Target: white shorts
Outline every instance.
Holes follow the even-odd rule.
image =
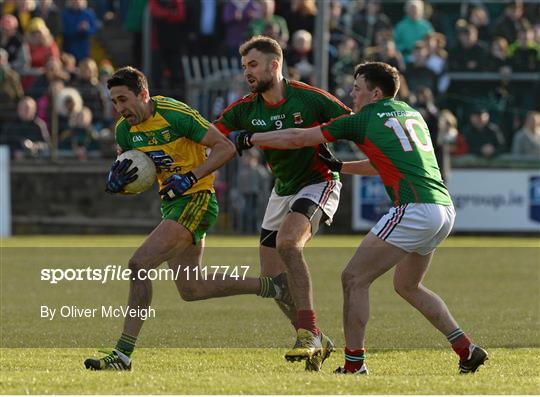
[[[294,195],[282,196],[277,195],[273,188],[264,216],[261,227],[270,231],[278,231],[285,218],[296,201],[303,198],[312,201],[318,206],[315,213],[307,215],[310,220],[312,227],[312,236],[318,231],[320,215],[316,211],[322,211],[326,216],[325,224],[330,225],[339,203],[340,191],[342,185],[340,181],[331,180],[331,181],[322,182],[317,184],[307,185]]]
[[[447,206],[436,204],[423,204],[411,203],[391,208],[370,231],[383,240],[408,252],[415,252],[421,255],[426,255],[434,251],[439,244],[448,236],[453,226],[455,217],[455,211],[453,206]]]

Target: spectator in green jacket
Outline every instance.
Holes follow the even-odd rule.
[[[421,0],[408,0],[405,7],[406,16],[395,26],[394,37],[398,50],[402,53],[407,63],[417,41],[423,40],[427,34],[433,32],[433,28],[430,22],[424,18],[424,2]]]
[[[249,26],[249,31],[251,36],[268,34],[268,30],[275,32],[272,36],[280,45],[284,50],[287,46],[287,43],[289,39],[289,32],[287,23],[285,19],[279,15],[275,15],[275,0],[259,0],[255,2],[260,17],[254,19]],[[272,25],[273,26],[269,29],[268,25]]]

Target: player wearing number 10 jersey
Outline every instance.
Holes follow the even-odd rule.
[[[355,142],[366,155],[368,160],[342,163],[334,158],[322,158],[332,169],[350,174],[379,175],[394,205],[371,230],[365,238],[342,274],[344,297],[345,367],[336,369],[337,373],[366,374],[364,341],[366,324],[369,317],[369,286],[378,277],[396,265],[394,286],[399,295],[419,311],[441,332],[445,335],[460,358],[459,367],[461,373],[475,372],[487,358],[487,351],[472,343],[455,321],[442,299],[422,284],[436,247],[447,237],[454,223],[455,213],[450,196],[442,180],[426,123],[418,112],[405,103],[394,99],[399,87],[399,75],[396,69],[385,63],[369,62],[356,66],[354,74],[355,82],[351,94],[356,114],[339,118],[321,126],[304,129],[293,129],[248,135],[236,141],[237,149],[241,150],[257,144],[281,149],[308,146],[340,139],[347,139]]]

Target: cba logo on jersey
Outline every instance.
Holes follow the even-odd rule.
[[[529,186],[530,208],[530,218],[536,222],[540,222],[540,177],[531,177],[529,181]]]
[[[362,219],[370,221],[378,221],[382,215],[386,213],[391,206],[383,184],[379,177],[363,176],[361,177],[360,200],[361,206],[360,211],[360,215]]]
[[[252,119],[251,122],[253,126],[259,126],[264,127],[266,126],[266,122],[264,120],[258,119]]]
[[[162,150],[157,150],[155,151],[151,151],[145,152],[153,161],[157,169],[158,173],[165,171],[172,173],[181,173],[181,166],[174,166],[174,160],[171,156],[167,154]]]

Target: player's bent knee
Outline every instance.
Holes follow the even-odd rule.
[[[180,295],[183,300],[188,302],[193,301],[199,300],[201,298],[198,298],[195,290],[191,289],[183,289],[179,290],[179,292]]]
[[[269,230],[262,228],[261,229],[260,240],[260,244],[261,246],[265,246],[271,248],[276,248],[276,243],[277,231],[273,230]]]
[[[200,280],[188,280],[190,281],[185,281],[178,285],[178,290],[181,297],[184,301],[194,301],[207,299],[212,297],[212,293],[208,287],[208,280],[206,283]]]
[[[419,284],[409,284],[394,280],[394,289],[396,293],[405,299],[410,296],[417,292],[419,288]]]
[[[294,253],[300,253],[303,251],[303,247],[296,238],[292,238],[288,236],[280,238],[278,234],[278,237],[276,247],[279,254],[283,256],[284,255]]]
[[[198,288],[198,284],[196,283],[190,283],[192,282],[184,284],[179,289],[179,293],[181,297],[184,301],[194,301],[203,299],[203,295],[200,292],[200,288]]]

